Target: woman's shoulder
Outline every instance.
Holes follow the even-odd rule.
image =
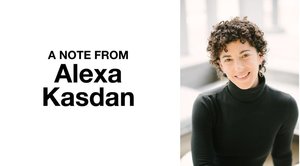
[[[288,93],[282,91],[272,87],[268,86],[266,86],[266,90],[267,94],[274,105],[282,105],[286,107],[287,108],[293,108],[297,109],[297,103],[293,96]]]
[[[276,100],[284,102],[289,102],[292,101],[290,100],[295,101],[295,100],[290,94],[277,89],[273,87],[267,85],[266,87],[266,91],[268,95],[269,96],[275,99]]]
[[[217,104],[218,96],[219,95],[223,94],[227,85],[225,84],[223,85],[222,85],[212,89],[208,89],[199,93],[194,102],[194,108],[199,109],[201,108],[203,110],[209,110],[214,109],[216,104]]]
[[[196,98],[193,105],[193,111],[192,116],[194,120],[197,119],[197,120],[201,119],[201,120],[205,119],[214,120],[216,109],[217,100],[217,96],[223,92],[226,86],[227,85],[222,85],[222,86],[204,91],[200,92],[199,94]]]

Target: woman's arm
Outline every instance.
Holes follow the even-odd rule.
[[[209,101],[203,97],[199,96],[198,97],[194,103],[193,107],[192,122],[192,138],[191,143],[192,155],[194,166],[213,166],[212,160],[213,160],[214,153],[213,142],[212,133],[213,121],[212,110],[209,110]]]
[[[294,134],[294,130],[298,117],[298,110],[296,102],[293,98],[290,98],[290,100],[286,108],[287,108],[287,113],[289,113],[289,115],[287,119],[281,127],[277,135],[276,136],[272,151],[272,155],[274,164],[274,166],[291,166],[292,164],[292,154],[291,147],[292,139]]]

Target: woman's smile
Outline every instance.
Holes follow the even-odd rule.
[[[235,77],[240,80],[243,80],[247,79],[250,73],[249,71],[248,73],[244,74],[240,74],[236,76]]]

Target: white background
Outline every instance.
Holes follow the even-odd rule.
[[[102,1],[12,1],[0,3],[0,92],[0,165],[7,166],[18,166],[22,165],[39,166],[108,166],[127,165],[138,166],[179,165],[180,136],[179,131],[179,87],[179,59],[180,47],[179,16],[180,12],[179,1],[169,1],[153,0],[149,1],[129,0],[106,0]],[[100,86],[109,91],[132,91],[135,96],[135,107],[65,107],[43,106],[43,87],[52,88],[59,85],[61,91],[98,91]],[[54,78],[61,63],[71,64],[75,63],[79,64],[79,68],[108,68],[119,68],[122,72],[122,84],[64,83],[54,84]],[[129,59],[116,61],[104,60],[47,60],[50,50],[129,50]]]

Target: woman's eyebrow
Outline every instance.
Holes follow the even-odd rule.
[[[230,58],[232,56],[230,55],[223,55],[221,56],[222,60],[224,58]]]
[[[243,50],[239,53],[241,54],[245,52],[249,51],[251,50]]]

